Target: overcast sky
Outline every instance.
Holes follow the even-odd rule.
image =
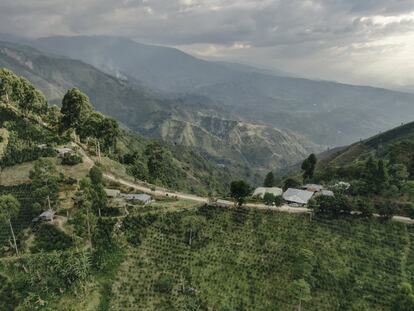
[[[91,35],[100,34],[124,36],[142,42],[174,46],[200,57],[247,63],[276,68],[306,76],[352,83],[397,87],[407,85],[414,86],[414,0],[70,0],[0,0],[0,32],[23,36],[34,37],[54,35]]]

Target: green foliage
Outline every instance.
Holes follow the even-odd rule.
[[[16,290],[15,282],[14,282],[5,276],[0,274],[0,310],[14,310],[17,305],[18,305],[20,296],[20,295],[17,288]]]
[[[152,142],[147,145],[145,150],[145,154],[147,159],[148,175],[149,182],[177,189],[182,187],[181,181],[184,177],[183,173],[174,162],[173,159],[172,154],[166,149],[158,142]]]
[[[263,202],[264,201],[266,205],[272,205],[279,206],[283,205],[283,203],[284,201],[282,196],[275,196],[274,194],[270,193],[265,193],[265,194],[263,198]]]
[[[269,172],[266,176],[263,184],[265,188],[266,187],[274,187],[275,185],[275,180],[273,172]]]
[[[303,176],[304,180],[309,180],[313,178],[317,162],[317,158],[316,158],[315,154],[310,154],[308,158],[304,160],[301,166],[301,168],[303,172]]]
[[[163,274],[158,278],[158,279],[156,283],[154,284],[154,288],[157,292],[162,293],[169,293],[172,291],[173,287],[173,280],[170,276]]]
[[[187,216],[182,219],[182,230],[184,234],[184,240],[188,241],[188,245],[193,246],[195,241],[198,244],[202,243],[203,239],[203,229],[206,225],[207,224],[206,219],[202,216]]]
[[[48,159],[41,158],[35,162],[33,168],[30,172],[30,178],[32,182],[33,194],[33,198],[34,202],[37,202],[43,206],[46,202],[48,198],[52,203],[56,202],[58,198],[58,194],[60,178],[57,172],[56,167],[53,162]]]
[[[294,297],[298,300],[299,300],[299,309],[297,310],[301,310],[300,308],[302,301],[307,301],[311,300],[311,291],[310,286],[304,279],[300,279],[292,282],[291,287],[291,291]]]
[[[83,162],[83,160],[81,156],[77,154],[65,154],[61,162],[62,166],[63,165],[73,166],[79,164]]]
[[[33,85],[27,80],[25,78],[16,76],[13,72],[6,69],[0,69],[0,100],[2,99],[8,103],[14,104],[26,114],[30,112],[38,113],[43,114],[47,112],[47,104],[45,98],[42,93],[35,89]]]
[[[309,208],[313,209],[314,213],[318,216],[336,218],[352,215],[351,214],[353,207],[350,201],[346,195],[338,194],[334,196],[328,196],[320,195],[316,197],[309,202]]]
[[[289,178],[285,180],[283,186],[283,190],[285,191],[290,188],[298,188],[303,184],[297,180],[293,178]]]
[[[297,308],[300,295],[292,295],[292,284],[302,279],[312,288],[312,299],[308,300],[308,295],[304,296],[302,309],[312,311],[337,309],[344,310],[389,311],[394,299],[394,290],[401,281],[402,258],[413,255],[406,247],[409,238],[404,225],[391,222],[384,223],[373,220],[356,219],[352,217],[337,220],[314,218],[311,222],[307,216],[245,209],[226,209],[204,206],[197,209],[158,215],[150,225],[143,225],[143,218],[128,224],[128,229],[121,226],[120,235],[133,236],[135,231],[139,237],[139,244],[129,243],[125,256],[127,262],[120,267],[113,285],[114,290],[111,300],[111,307],[116,310],[135,308],[143,310],[185,310],[195,304],[201,310],[215,309],[220,310],[293,310]],[[195,247],[190,247],[186,237],[187,227],[181,225],[184,219],[202,215],[208,224],[202,227],[204,242]],[[158,290],[161,276],[169,276],[168,287],[173,290]],[[414,271],[407,269],[405,274],[411,278]],[[298,293],[310,293],[306,289]],[[129,297],[138,297],[134,301]]]
[[[58,295],[75,285],[88,280],[90,276],[90,266],[91,268],[90,255],[84,251],[68,251],[64,252],[40,253],[33,256],[24,257],[15,262],[10,262],[7,267],[9,271],[20,284],[19,293],[21,297],[26,298],[32,294],[36,294],[44,299],[49,295]],[[18,302],[24,303],[23,299]]]
[[[37,252],[44,251],[48,252],[52,251],[57,250],[61,251],[70,248],[73,244],[72,238],[59,229],[54,225],[46,223],[40,225],[34,230],[35,234],[35,238],[33,247],[31,249],[32,252]]]
[[[272,205],[274,203],[275,199],[275,198],[274,194],[270,193],[265,193],[263,197],[263,201],[264,201],[266,205]]]
[[[394,300],[394,302],[392,306],[392,311],[410,311],[414,310],[414,293],[411,284],[407,283],[402,283],[399,287],[398,292]]]
[[[89,177],[91,180],[92,184],[102,184],[103,182],[103,175],[102,171],[98,166],[94,165],[90,170],[89,173]]]
[[[368,218],[372,217],[373,214],[375,210],[374,211],[374,206],[372,202],[372,201],[367,198],[361,197],[360,197],[356,199],[355,204],[356,210],[361,213],[359,214],[363,217]]]
[[[394,215],[395,215],[396,209],[396,208],[393,203],[389,200],[387,200],[387,201],[379,203],[376,209],[379,213],[380,217],[385,220],[391,220]]]
[[[61,111],[62,116],[61,123],[62,130],[67,130],[71,128],[81,132],[82,127],[89,116],[92,112],[93,109],[88,97],[78,89],[74,88],[68,90],[64,97],[63,96]]]
[[[233,181],[230,186],[230,196],[235,199],[238,205],[240,206],[244,203],[246,199],[251,193],[252,189],[250,185],[243,180],[236,180],[238,181]]]
[[[12,195],[1,195],[0,198],[0,222],[9,222],[12,218],[16,217],[19,212],[20,206],[20,204],[18,200]]]

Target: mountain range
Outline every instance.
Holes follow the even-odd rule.
[[[50,102],[59,104],[66,90],[72,87],[78,87],[89,96],[96,109],[119,120],[127,127],[150,138],[163,139],[173,144],[182,145],[196,149],[220,165],[240,165],[265,170],[281,167],[298,161],[311,152],[320,150],[319,146],[290,130],[280,130],[273,127],[260,124],[249,123],[226,111],[204,96],[188,94],[181,96],[168,96],[164,93],[152,90],[136,79],[115,77],[81,61],[38,51],[31,47],[14,43],[0,42],[0,67],[8,68],[28,79],[43,92]]]
[[[128,39],[104,36],[52,37],[30,40],[7,38],[10,42],[1,42],[0,47],[0,66],[9,68],[26,77],[44,92],[50,102],[59,104],[66,89],[76,86],[88,94],[98,110],[116,118],[127,127],[150,138],[162,139],[170,143],[194,148],[208,156],[220,165],[227,163],[240,163],[260,171],[282,168],[300,161],[309,153],[322,151],[328,146],[342,146],[409,121],[414,113],[414,94],[363,86],[346,85],[334,82],[310,80],[291,76],[283,72],[266,70],[238,64],[201,60],[174,48],[142,44]]]
[[[264,70],[242,65],[201,60],[172,48],[142,44],[128,39],[114,37],[96,36],[90,37],[78,36],[76,37],[49,37],[27,42],[32,46],[40,50],[84,61],[110,74],[127,79],[135,79],[152,89],[174,94],[193,94],[209,98],[208,104],[213,104],[232,114],[249,122],[262,124],[281,129],[286,128],[297,132],[317,144],[328,146],[346,145],[362,138],[366,138],[396,126],[403,122],[409,122],[414,112],[414,94],[364,86],[355,86],[326,81],[319,81],[287,76],[284,72]]]

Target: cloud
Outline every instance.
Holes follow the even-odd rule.
[[[36,37],[54,35],[104,34],[125,36],[140,41],[175,46],[204,57],[235,60],[269,66],[277,66],[283,69],[318,77],[358,83],[387,85],[413,83],[411,59],[414,43],[414,1],[408,0],[199,0],[2,0],[0,4],[0,26],[1,32],[23,36]]]

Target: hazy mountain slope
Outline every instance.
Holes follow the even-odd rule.
[[[226,66],[197,59],[176,49],[142,44],[123,38],[102,36],[82,37],[59,37],[41,38],[29,44],[41,50],[67,56],[87,62],[107,72],[125,74],[136,78],[145,82],[152,88],[173,92],[185,92],[197,87],[231,79],[237,76],[238,71],[229,70]]]
[[[324,167],[329,165],[342,166],[347,165],[358,159],[365,157],[371,154],[375,154],[380,157],[388,154],[391,149],[398,145],[399,145],[396,150],[398,157],[407,157],[411,156],[414,160],[414,122],[411,122],[377,135],[370,138],[353,144],[329,156],[320,163],[320,167]]]
[[[82,60],[108,72],[130,76],[142,81],[151,87],[172,92],[190,92],[205,96],[234,113],[255,123],[260,122],[279,128],[287,128],[296,131],[320,144],[335,146],[347,144],[359,139],[371,136],[379,132],[396,126],[402,122],[407,122],[414,113],[414,94],[401,93],[377,88],[352,86],[332,82],[318,81],[282,76],[283,73],[262,70],[243,65],[203,61],[178,50],[164,47],[146,45],[122,38],[94,36],[96,37],[52,37],[40,39],[30,43],[40,49]]]
[[[188,122],[184,120],[174,119],[168,119],[154,127],[148,127],[146,132],[147,136],[160,137],[167,141],[171,141],[177,144],[187,146],[196,146],[202,149],[215,158],[222,164],[231,162],[242,163],[254,168],[279,169],[301,160],[309,154],[316,151],[320,151],[320,147],[312,143],[300,136],[292,132],[286,130],[282,131],[267,126],[250,124],[244,122],[228,120],[209,116],[198,116],[193,118],[194,122]]]
[[[24,46],[8,43],[0,43],[0,66],[9,68],[21,75],[26,77],[44,92],[50,101],[58,103],[66,90],[72,87],[77,87],[86,93],[99,111],[114,117],[132,129],[152,138],[161,138],[167,141],[190,147],[194,147],[203,152],[219,163],[231,163],[231,165],[243,165],[260,168],[278,168],[288,163],[290,164],[303,158],[308,153],[319,149],[313,144],[293,133],[263,126],[258,127],[248,123],[232,120],[231,115],[205,97],[188,95],[182,98],[168,99],[157,93],[152,92],[133,79],[125,80],[119,79],[102,72],[91,66],[76,60],[46,54]],[[224,131],[224,137],[219,137],[216,126],[219,128],[236,122],[240,125],[237,131]],[[208,124],[210,118],[214,118],[214,126]],[[230,138],[239,136],[244,138],[236,140]]]
[[[236,80],[226,83],[219,83],[197,89],[197,93],[210,97],[216,101],[224,103],[229,110],[251,120],[261,121],[270,125],[289,128],[297,131],[317,142],[336,146],[346,144],[361,138],[369,137],[379,132],[393,127],[401,123],[410,121],[414,112],[414,95],[369,87],[347,85],[330,82],[263,75],[251,74],[240,77]]]

